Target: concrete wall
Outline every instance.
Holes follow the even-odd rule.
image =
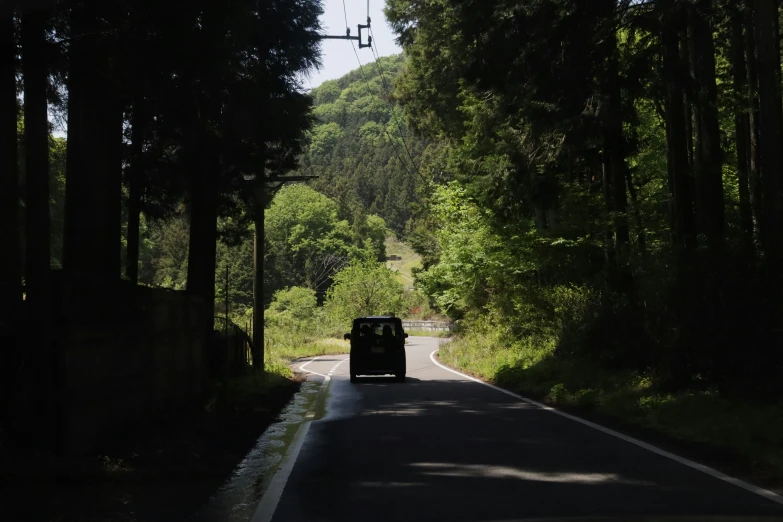
[[[251,356],[249,337],[242,329],[232,323],[229,328],[228,337],[226,337],[223,330],[218,330],[213,337],[209,351],[210,378],[218,378],[239,375],[250,366]]]
[[[66,309],[63,327],[58,336],[58,407],[61,442],[68,453],[84,450],[97,440],[145,416],[164,413],[178,406],[203,399],[208,383],[207,332],[212,330],[212,314],[207,312],[203,298],[189,293],[139,287],[132,287],[113,295],[94,292],[73,297],[74,310],[93,311],[86,316],[78,317]],[[85,298],[92,302],[85,306]],[[100,310],[110,310],[107,315]]]

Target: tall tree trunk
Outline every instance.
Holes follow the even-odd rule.
[[[137,285],[138,281],[139,246],[139,232],[142,194],[144,181],[143,150],[145,120],[143,114],[143,102],[140,97],[136,101],[133,108],[131,136],[131,150],[129,184],[127,243],[126,268],[126,274],[130,281]]]
[[[684,94],[683,97],[683,104],[685,112],[684,119],[685,127],[685,134],[689,168],[693,171],[696,167],[697,160],[696,155],[695,148],[697,145],[697,140],[694,133],[698,132],[698,127],[694,123],[694,116],[692,107],[688,96]]]
[[[195,101],[191,108],[194,117],[188,130],[185,152],[189,166],[191,207],[190,205],[190,237],[188,257],[187,289],[203,296],[206,300],[209,324],[207,342],[211,336],[215,310],[215,295],[218,201],[220,161],[219,150],[211,127],[219,121],[221,112],[220,87],[210,78],[198,77],[198,70],[191,70],[195,75],[185,82],[194,91],[187,93]],[[217,3],[208,3],[203,18],[202,30],[204,41],[216,41],[220,35],[224,16]],[[221,67],[213,61],[214,55],[205,58],[210,67]]]
[[[21,15],[22,67],[24,89],[25,193],[25,273],[28,328],[35,327],[38,332],[24,347],[30,371],[23,386],[25,395],[30,401],[26,414],[31,415],[33,440],[41,448],[56,450],[59,432],[57,421],[56,396],[56,363],[52,332],[50,280],[50,261],[49,148],[48,108],[47,103],[48,73],[46,30],[48,15],[46,11],[31,9]]]
[[[772,17],[774,35],[772,40],[774,56],[781,56],[780,35],[780,26],[779,22],[780,10],[780,0],[775,0],[775,7],[778,13]],[[778,102],[778,106],[783,106],[783,91],[780,87],[781,83],[781,72],[779,68],[776,72],[778,77],[778,84],[779,88],[777,90]],[[783,111],[779,112],[780,128],[783,129]],[[778,145],[783,147],[783,141]]]
[[[745,43],[747,83],[749,105],[748,118],[749,148],[748,152],[749,160],[749,178],[751,207],[760,243],[764,246],[764,232],[761,178],[760,170],[761,166],[760,143],[760,117],[758,97],[758,85],[756,48],[754,30],[754,15],[753,0],[747,0],[743,16]]]
[[[696,167],[697,158],[695,149],[697,146],[695,134],[698,130],[698,126],[694,122],[694,116],[690,98],[687,91],[683,91],[683,104],[685,112],[685,135],[687,142],[688,165],[692,173]],[[690,63],[690,47],[687,32],[684,30],[680,42],[680,63],[685,64]],[[684,83],[682,88],[686,89]]]
[[[207,308],[210,318],[214,316],[215,284],[218,197],[215,177],[219,166],[213,151],[206,147],[194,149],[189,152],[191,160],[189,168],[194,175],[190,191],[190,236],[188,256],[187,289],[203,296],[207,302]]]
[[[604,227],[604,244],[606,269],[610,283],[614,285],[618,279],[617,274],[617,259],[613,227],[609,225],[607,219],[607,223]],[[605,149],[602,155],[602,188],[607,215],[611,215],[613,211],[612,190],[611,175],[612,177],[611,161]]]
[[[695,219],[694,223],[696,235],[703,231],[703,224],[701,220],[704,212],[703,189],[701,185],[701,174],[703,166],[702,155],[702,139],[701,108],[698,98],[701,92],[697,87],[695,79],[697,74],[696,65],[698,48],[694,41],[692,22],[694,16],[692,7],[689,3],[687,7],[688,21],[688,28],[683,33],[680,56],[682,63],[689,65],[689,75],[685,82],[686,94],[685,98],[686,124],[691,129],[687,137],[689,142],[690,166],[692,175]]]
[[[629,230],[627,213],[626,164],[621,102],[621,94],[617,44],[616,37],[611,37],[608,41],[609,58],[607,64],[607,99],[608,103],[607,120],[604,130],[605,142],[605,154],[609,154],[609,161],[611,169],[611,178],[612,206],[615,213],[614,223],[617,251],[626,258],[623,262],[627,262],[629,239]]]
[[[630,243],[627,210],[625,150],[621,104],[621,94],[617,42],[614,33],[605,41],[604,51],[607,58],[604,72],[603,99],[601,108],[602,120],[604,175],[604,195],[607,210],[612,218],[612,226],[607,228],[606,239],[611,244],[607,244],[607,257],[609,280],[610,284],[619,291],[627,293],[630,289],[622,286],[629,278],[623,276],[627,273],[630,254],[629,247]]]
[[[694,224],[692,186],[690,179],[688,156],[684,104],[684,90],[685,68],[680,58],[679,33],[678,22],[680,18],[679,14],[672,6],[666,9],[661,26],[664,49],[664,76],[666,88],[666,134],[669,171],[671,197],[673,202],[675,229],[674,234],[676,251],[681,262],[694,247]]]
[[[122,260],[122,179],[123,145],[124,109],[122,99],[114,86],[107,97],[106,102],[103,125],[105,130],[102,135],[104,147],[106,152],[103,157],[105,162],[101,168],[104,175],[105,205],[105,212],[108,218],[103,229],[105,240],[106,275],[109,280],[119,281],[123,273]]]
[[[680,238],[679,222],[677,216],[677,209],[675,199],[675,166],[673,149],[669,146],[668,125],[668,109],[664,109],[663,114],[664,126],[667,133],[667,145],[666,149],[667,169],[667,203],[669,231],[669,242],[673,249],[677,249]]]
[[[715,52],[711,22],[712,0],[699,0],[695,8],[691,9],[690,23],[692,64],[698,92],[697,107],[698,134],[699,140],[697,157],[700,163],[696,171],[697,200],[701,213],[698,218],[701,224],[700,228],[707,236],[708,246],[716,256],[721,252],[724,236],[725,220],[724,211],[720,133],[717,104],[717,88],[715,72]]]
[[[743,28],[741,13],[736,8],[731,14],[731,25],[730,46],[732,75],[735,98],[735,127],[740,221],[743,243],[747,253],[752,246],[753,232],[753,221],[750,200],[749,177],[749,161],[748,152],[750,137],[748,114],[746,70]]]
[[[0,243],[4,252],[0,257],[0,316],[3,323],[13,324],[21,305],[21,269],[20,228],[19,217],[20,207],[17,162],[17,120],[18,114],[16,92],[16,58],[17,52],[14,36],[14,23],[10,14],[0,21],[0,92],[2,96],[0,103],[0,159],[3,163],[0,169],[0,233]]]
[[[46,27],[47,13],[35,10],[22,15],[22,63],[24,86],[25,160],[26,255],[25,264],[25,276],[28,304],[34,316],[47,313],[47,298],[49,290],[50,253],[49,172],[48,112],[46,95],[48,80],[46,52]]]
[[[14,387],[13,375],[15,370],[14,356],[16,351],[19,313],[22,304],[21,281],[21,258],[19,217],[20,207],[17,162],[17,135],[16,58],[17,52],[14,36],[14,23],[10,13],[0,20],[0,103],[0,186],[0,243],[3,253],[0,257],[0,329],[0,417],[0,425],[6,427],[11,418],[11,399]]]
[[[781,212],[781,179],[783,165],[780,147],[783,132],[779,115],[783,109],[780,104],[780,57],[777,53],[778,46],[775,40],[775,19],[778,15],[777,0],[756,0],[756,34],[758,85],[760,112],[760,133],[762,141],[761,166],[763,197],[763,211],[765,231],[765,255],[771,273],[779,274],[783,258],[783,216]]]
[[[108,282],[117,282],[121,273],[121,248],[120,241],[121,219],[120,205],[121,183],[120,133],[122,129],[122,107],[118,100],[115,87],[110,80],[111,72],[108,50],[100,23],[97,0],[86,0],[71,9],[71,32],[84,36],[71,40],[70,47],[68,125],[68,144],[66,162],[66,192],[63,266],[71,280],[86,282],[99,287]]]
[[[647,246],[646,232],[639,207],[637,192],[634,186],[631,171],[626,168],[626,181],[632,204],[635,223],[637,228],[637,241],[640,254],[643,258],[646,256]]]
[[[218,166],[214,152],[205,146],[204,150],[196,149],[186,152],[190,157],[189,167],[192,178],[190,190],[190,229],[188,249],[187,290],[201,296],[205,302],[203,313],[205,314],[202,332],[205,347],[210,347],[214,328],[217,239],[217,220],[218,202],[217,187],[214,181]]]

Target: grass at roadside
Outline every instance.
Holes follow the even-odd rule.
[[[388,237],[385,244],[386,248],[387,256],[396,255],[401,259],[397,261],[387,261],[387,266],[391,269],[397,272],[397,279],[405,288],[413,286],[414,281],[413,272],[413,268],[421,266],[421,257],[413,251],[411,247],[405,243],[399,241],[393,237]]]
[[[696,391],[666,393],[656,390],[649,376],[627,372],[610,372],[583,360],[559,360],[553,356],[553,342],[545,342],[506,346],[496,340],[478,336],[465,336],[457,339],[441,347],[439,355],[445,363],[515,392],[556,405],[594,412],[647,428],[682,441],[699,443],[741,457],[753,468],[754,475],[783,478],[783,409],[780,404],[767,404],[721,397],[716,392]]]
[[[241,411],[263,411],[269,398],[284,393],[292,394],[298,387],[301,376],[295,376],[290,364],[299,358],[333,354],[341,354],[349,352],[349,343],[341,339],[324,336],[323,332],[309,335],[299,332],[285,331],[268,327],[264,332],[265,346],[265,373],[257,372],[250,369],[242,375],[230,378],[221,383],[213,403],[219,408]]]
[[[331,337],[326,334],[307,334],[269,329],[265,332],[265,350],[267,367],[290,377],[291,373],[289,369],[290,363],[299,358],[323,355],[349,353],[349,343],[339,338]]]
[[[264,373],[248,369],[244,374],[226,379],[219,384],[214,401],[207,405],[208,408],[212,406],[222,409],[227,409],[237,411],[258,411],[266,408],[270,398],[285,392],[289,395],[297,389],[298,383],[292,380],[293,375],[290,369],[286,366],[278,364],[266,364]]]

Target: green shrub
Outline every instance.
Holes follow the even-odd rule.
[[[285,329],[291,332],[310,331],[314,329],[313,323],[318,317],[318,311],[316,293],[312,289],[300,287],[292,287],[275,292],[271,304],[265,312],[265,323],[270,327]]]

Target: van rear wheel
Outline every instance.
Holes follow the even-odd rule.
[[[404,382],[405,380],[406,375],[405,372],[398,372],[400,373],[396,373],[395,376],[396,381],[400,382]]]

